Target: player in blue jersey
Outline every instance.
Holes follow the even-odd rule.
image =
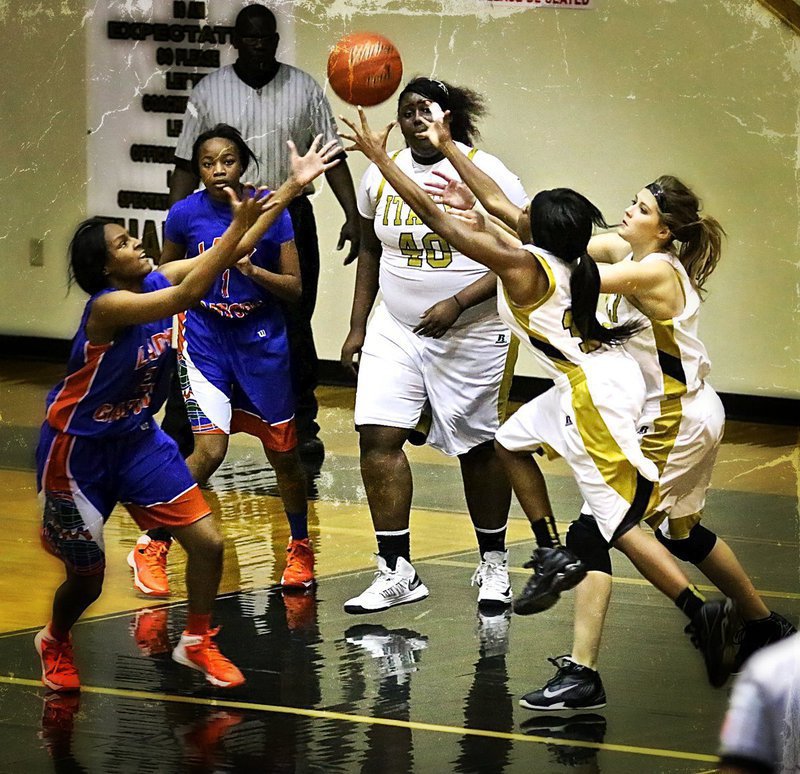
[[[203,483],[215,472],[226,456],[230,433],[244,431],[259,438],[275,475],[291,531],[286,567],[281,579],[283,587],[306,588],[314,583],[314,557],[308,537],[305,477],[297,448],[287,332],[280,301],[298,301],[302,287],[291,217],[285,211],[258,243],[254,251],[222,274],[198,305],[186,311],[179,333],[179,365],[181,385],[194,435],[194,450],[186,461],[196,481]],[[199,135],[193,146],[191,164],[205,187],[172,206],[166,221],[162,263],[199,256],[209,249],[227,228],[231,218],[225,192],[227,186],[240,191],[242,176],[254,155],[237,130],[223,123]],[[170,544],[168,532],[161,531],[142,536],[129,557],[136,587],[144,593],[159,596],[168,594],[165,554]]]
[[[201,259],[177,261],[154,272],[140,242],[111,220],[92,218],[79,225],[69,248],[72,279],[90,295],[72,349],[65,379],[51,391],[37,452],[37,482],[44,506],[42,537],[44,547],[64,562],[67,578],[55,593],[51,621],[34,638],[41,659],[43,684],[58,692],[80,689],[71,643],[70,628],[101,593],[105,564],[103,525],[119,501],[143,529],[166,525],[187,550],[188,623],[172,658],[203,673],[210,683],[225,688],[243,683],[242,673],[220,653],[212,638],[211,613],[222,570],[222,539],[209,516],[210,512],[175,444],[152,420],[161,402],[163,366],[170,352],[172,315],[199,302],[220,273],[253,250],[258,241],[308,183],[328,168],[333,143],[319,149],[319,139],[302,159],[292,150],[292,177],[270,198],[246,189],[240,199],[232,189],[225,190],[232,213],[229,225]]]

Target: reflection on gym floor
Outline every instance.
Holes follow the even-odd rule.
[[[411,547],[416,568],[431,592],[427,600],[377,614],[352,617],[342,611],[343,602],[364,588],[373,570],[374,541],[359,472],[356,436],[352,428],[352,392],[339,387],[322,390],[322,427],[328,456],[312,482],[311,536],[317,553],[319,585],[315,591],[285,593],[278,587],[288,535],[273,478],[257,445],[246,437],[234,437],[228,461],[212,479],[207,495],[226,538],[224,590],[215,615],[221,647],[245,673],[248,683],[231,691],[216,690],[169,658],[186,618],[182,552],[173,548],[169,569],[173,597],[163,602],[135,594],[124,559],[139,533],[124,511],[116,512],[107,526],[108,576],[105,594],[75,629],[76,652],[84,688],[80,695],[49,695],[41,685],[32,636],[47,618],[49,601],[62,570],[37,545],[38,510],[31,459],[44,394],[55,367],[5,362],[0,377],[3,413],[0,425],[1,537],[5,571],[0,579],[4,602],[0,616],[0,770],[27,772],[221,772],[225,771],[330,772],[707,772],[713,770],[717,734],[729,693],[708,687],[701,658],[683,633],[683,616],[642,581],[624,559],[615,556],[615,590],[600,661],[609,705],[597,712],[533,713],[518,706],[519,695],[543,684],[553,673],[547,658],[565,653],[571,641],[571,595],[544,614],[527,618],[478,612],[470,580],[477,558],[456,464],[425,448],[409,450],[416,478]],[[800,614],[796,453],[796,429],[730,423],[706,513],[710,524],[732,544],[771,606],[796,622]],[[545,469],[560,523],[577,515],[579,497],[564,467],[554,463]],[[512,582],[521,587],[531,544],[528,524],[515,508],[509,533]],[[714,595],[692,569],[691,579]]]

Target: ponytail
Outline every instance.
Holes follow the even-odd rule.
[[[570,278],[570,287],[572,299],[572,317],[573,323],[584,342],[593,341],[609,345],[619,345],[641,330],[641,326],[633,321],[614,327],[606,327],[599,322],[596,315],[600,289],[600,274],[595,262],[587,253],[574,261]]]
[[[596,317],[600,288],[600,277],[596,264],[586,253],[593,226],[609,228],[600,210],[587,198],[571,189],[560,188],[540,192],[533,198],[530,208],[530,218],[531,232],[534,244],[545,249],[571,266],[570,286],[572,301],[572,321],[578,333],[585,342],[595,341],[604,344],[619,344],[641,329],[631,323],[612,328],[605,328]]]
[[[710,216],[700,215],[698,221],[682,228],[676,229],[675,237],[680,243],[677,249],[677,257],[685,268],[692,283],[698,290],[702,290],[706,281],[716,267],[720,257],[722,237],[726,234],[716,219]]]
[[[698,291],[702,290],[706,281],[716,267],[720,257],[722,238],[726,232],[714,217],[700,214],[701,203],[696,194],[677,178],[667,175],[657,178],[647,189],[657,189],[660,194],[656,198],[659,207],[661,220],[669,228],[671,236],[668,245],[684,267],[693,285]],[[677,246],[672,243],[678,241]]]

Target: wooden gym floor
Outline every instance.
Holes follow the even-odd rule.
[[[615,555],[615,589],[600,664],[609,706],[595,713],[534,714],[517,706],[520,694],[542,685],[555,671],[546,658],[569,652],[572,604],[569,593],[554,609],[534,618],[478,615],[470,578],[478,560],[455,463],[428,449],[409,448],[415,487],[412,535],[413,562],[432,593],[426,601],[370,616],[347,616],[341,604],[372,580],[374,539],[359,473],[356,436],[352,426],[352,389],[320,389],[322,435],[327,457],[313,485],[311,528],[317,554],[319,585],[315,594],[285,595],[277,588],[288,533],[272,477],[254,440],[237,435],[208,495],[226,537],[225,572],[217,613],[221,647],[246,672],[247,685],[227,692],[207,688],[200,677],[168,659],[186,617],[182,551],[176,545],[170,553],[171,599],[165,604],[142,598],[133,591],[125,558],[139,532],[121,508],[106,526],[108,566],[105,592],[74,631],[83,689],[79,697],[53,697],[41,686],[32,637],[45,621],[62,569],[38,547],[38,512],[32,458],[46,392],[61,375],[58,366],[0,360],[0,771],[29,772],[507,772],[697,773],[714,771],[716,739],[729,691],[709,688],[700,657],[683,633],[683,615],[638,577],[626,561]],[[707,523],[730,542],[770,606],[796,622],[800,614],[798,528],[798,431],[794,428],[730,422],[706,510]],[[577,490],[563,465],[554,463],[544,468],[562,531],[580,507]],[[512,580],[519,588],[528,575],[521,567],[532,546],[528,525],[515,503],[509,533]],[[691,566],[687,571],[703,591],[715,594]]]

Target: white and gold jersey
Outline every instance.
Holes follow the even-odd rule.
[[[451,247],[448,242],[427,227],[401,198],[373,164],[367,170],[360,184],[357,196],[358,209],[363,218],[373,219],[375,233],[382,244],[379,283],[387,309],[401,323],[413,327],[420,323],[420,315],[437,302],[454,295],[487,273],[488,269]],[[458,143],[459,147],[482,170],[490,175],[514,204],[523,208],[528,200],[520,180],[497,159],[489,154]],[[433,172],[437,171],[457,179],[458,175],[451,163],[445,159],[431,165],[419,164],[413,159],[409,148],[396,153],[391,156],[400,169],[422,187],[431,182],[442,182]],[[453,327],[461,327],[496,314],[494,300],[489,300],[462,313]]]
[[[668,320],[653,320],[646,316],[627,298],[621,295],[610,295],[607,302],[607,317],[613,326],[633,321],[642,327],[641,332],[627,340],[623,346],[636,360],[644,374],[648,402],[677,399],[692,395],[701,389],[710,369],[710,361],[706,349],[698,335],[700,297],[679,260],[673,255],[666,253],[653,253],[643,258],[641,262],[664,261],[671,266],[679,278],[685,299],[685,305],[681,314]],[[631,254],[624,260],[633,260]]]
[[[523,245],[546,272],[548,280],[548,290],[537,303],[527,306],[515,306],[498,281],[498,310],[501,318],[528,350],[533,353],[549,376],[555,379],[564,374],[568,375],[610,348],[597,342],[584,342],[573,322],[571,309],[572,303],[570,288],[571,267],[547,251],[532,245]]]

